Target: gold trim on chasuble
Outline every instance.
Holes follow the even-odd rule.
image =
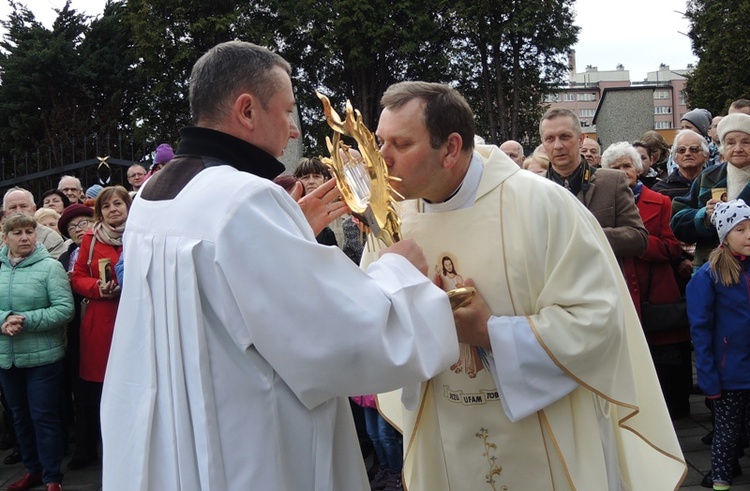
[[[429,431],[430,423],[424,422],[436,417],[444,424],[448,416],[435,415],[433,406],[437,400],[442,400],[447,404],[455,404],[465,407],[496,403],[492,409],[500,420],[506,419],[501,406],[499,393],[488,370],[479,369],[476,374],[455,369],[455,364],[450,370],[439,375],[423,384],[419,407],[413,414],[413,430],[405,443],[405,455],[410,459],[419,451],[418,436],[420,431]],[[479,418],[477,427],[471,428],[469,420],[463,421],[457,432],[464,434],[462,456],[473,452],[485,462],[484,472],[475,478],[485,481],[487,491],[514,491],[515,485],[508,483],[504,484],[502,478],[506,463],[502,461],[501,454],[511,455],[513,451],[507,436],[504,443],[499,443],[503,438],[493,432],[504,426],[488,425]],[[553,472],[549,463],[549,453],[542,423],[538,416],[535,423],[527,421],[537,428],[540,456],[547,460],[548,480],[554,490]],[[500,268],[505,279],[497,278],[498,284],[504,284],[509,294],[511,311],[507,315],[518,315],[516,300],[511,293],[507,254],[503,254],[502,261],[498,258]],[[500,208],[496,224],[500,229],[500,236],[495,235],[496,239],[500,239],[502,251],[506,251],[506,233],[502,210],[505,186],[500,183],[496,194]],[[456,462],[447,462],[449,454],[444,447],[440,454],[442,458],[447,480],[446,487],[452,491],[464,491],[457,483],[456,475],[451,480],[451,469],[456,470]],[[456,378],[460,376],[462,380],[473,379],[452,387],[451,380]],[[455,263],[454,254],[442,252],[437,255],[441,260],[448,256]],[[444,433],[440,441],[443,446],[452,444]],[[476,380],[481,370],[484,383]],[[464,272],[461,268],[451,271],[457,274]],[[418,202],[418,211],[423,212],[422,203]],[[476,438],[476,444],[472,444],[469,435]],[[478,470],[482,465],[472,457],[475,462]],[[505,444],[504,450],[498,447]]]

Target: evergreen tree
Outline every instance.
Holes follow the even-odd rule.
[[[708,0],[689,0],[686,15],[690,21],[691,27],[688,35],[692,39],[693,50],[699,59],[696,69],[688,77],[686,91],[690,107],[702,107],[708,109],[713,114],[724,114],[733,100],[750,97],[750,72],[740,68],[750,63],[750,45],[746,42],[750,35],[750,25],[746,22],[750,15],[750,2],[743,0],[726,0],[719,2]]]
[[[463,55],[454,66],[456,71],[453,75],[460,89],[467,97],[478,116],[478,133],[489,142],[500,143],[507,139],[523,140],[525,134],[534,135],[542,110],[539,103],[546,92],[561,82],[568,69],[565,59],[568,50],[575,44],[579,28],[573,25],[573,0],[511,0],[507,2],[496,2],[489,0],[455,3],[456,46]]]
[[[315,95],[315,90],[319,90],[330,98],[336,110],[342,114],[347,99],[362,113],[365,123],[371,130],[375,129],[380,111],[379,101],[386,88],[397,81],[421,79],[435,81],[448,81],[448,75],[450,30],[445,29],[445,18],[438,0],[389,2],[384,0],[306,0],[295,2],[283,0],[268,0],[266,4],[266,24],[274,26],[274,45],[295,69],[294,80],[306,146],[310,155],[325,153],[325,136],[330,136],[331,132],[324,120],[321,104]]]
[[[207,2],[200,0],[128,0],[126,17],[132,31],[135,54],[138,59],[136,76],[141,85],[140,92],[132,118],[138,124],[139,136],[153,139],[154,143],[167,142],[173,144],[178,141],[180,128],[191,124],[188,103],[189,76],[193,65],[198,58],[216,44],[233,39],[235,35],[234,26],[238,18],[234,0],[218,0]]]
[[[126,4],[119,2],[108,2],[101,17],[91,22],[79,50],[86,67],[86,77],[82,80],[90,98],[89,114],[90,134],[98,135],[100,140],[121,132],[131,135],[135,129],[134,111],[143,86],[136,68],[138,61],[135,52],[132,31],[125,17]]]
[[[4,127],[0,134],[0,148],[4,155],[21,155],[40,146],[46,148],[50,158],[56,165],[61,163],[61,147],[82,132],[88,122],[87,110],[89,93],[82,82],[87,78],[87,70],[77,51],[86,28],[85,17],[70,8],[69,3],[61,10],[51,30],[44,28],[27,8],[12,2],[13,11],[3,25],[7,31],[1,43],[0,66],[2,70],[2,84],[0,88],[0,121]]]

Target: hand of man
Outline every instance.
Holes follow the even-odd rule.
[[[387,253],[395,253],[403,256],[425,275],[427,275],[428,269],[428,265],[427,260],[421,247],[412,239],[406,239],[396,243],[391,246],[380,251],[379,257]]]
[[[489,350],[491,346],[488,330],[488,321],[491,315],[490,309],[477,289],[471,300],[465,305],[453,311],[459,343],[460,342],[474,346],[479,346]],[[464,287],[476,287],[474,281],[469,278],[465,281]]]
[[[316,189],[310,194],[298,199],[297,202],[308,221],[315,235],[318,235],[330,222],[350,211],[344,200],[337,200],[340,196],[340,192],[336,186],[336,179],[331,179]],[[291,195],[293,199],[301,193],[298,189],[301,185],[299,182],[295,187]]]

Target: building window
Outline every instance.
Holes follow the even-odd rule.
[[[686,95],[685,91],[680,91],[679,96],[679,104],[682,105],[686,105]]]
[[[656,122],[655,123],[655,129],[670,129],[674,126],[672,126],[672,121],[658,121]]]
[[[575,94],[570,93],[566,93],[565,95],[564,93],[564,101],[568,102],[575,101]]]
[[[654,114],[672,114],[672,107],[670,106],[655,106],[654,110]]]
[[[580,101],[595,101],[596,97],[594,93],[578,93],[577,96],[577,100]]]
[[[595,109],[581,109],[580,112],[580,117],[593,117],[595,114]]]
[[[655,92],[654,90],[654,99],[669,99],[670,96],[669,91],[660,90],[656,90]]]
[[[546,94],[544,100],[548,103],[557,103],[561,101],[561,99],[560,94]]]

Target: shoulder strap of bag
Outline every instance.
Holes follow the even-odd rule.
[[[93,272],[91,268],[91,264],[93,256],[94,248],[96,241],[96,235],[92,235],[92,240],[90,246],[87,263],[91,277],[94,277]]]

